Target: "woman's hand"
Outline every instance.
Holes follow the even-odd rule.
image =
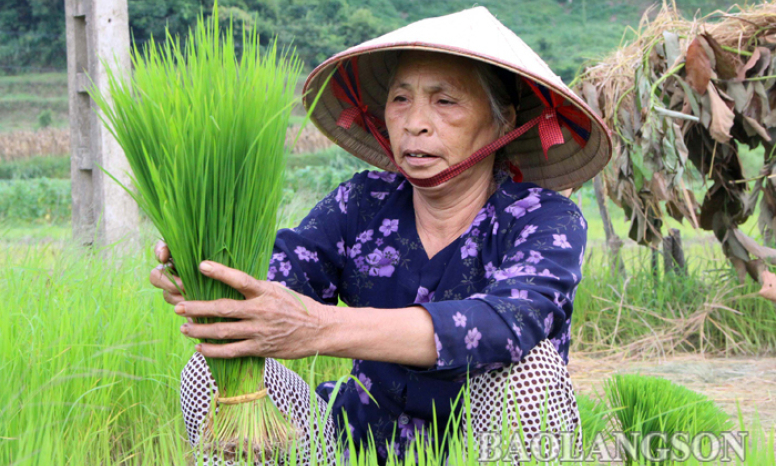
[[[760,296],[770,300],[776,302],[776,275],[766,270],[761,273],[762,284],[762,288],[759,292]]]
[[[156,244],[154,248],[154,253],[160,265],[152,270],[150,276],[150,281],[152,285],[163,290],[163,295],[166,302],[175,305],[184,300],[180,290],[184,290],[182,281],[179,277],[172,275],[169,271],[172,267],[170,252],[165,242],[160,240]]]
[[[234,321],[205,324],[187,323],[180,328],[183,333],[191,338],[217,340],[238,340],[223,344],[199,343],[196,350],[208,358],[232,358],[252,356],[286,359],[297,359],[324,352],[322,348],[325,310],[321,304],[308,297],[296,293],[276,283],[258,280],[245,273],[211,261],[203,261],[200,265],[200,271],[205,275],[229,285],[245,296],[245,300],[220,299],[212,301],[180,301],[175,307],[175,313],[188,318],[222,318],[239,319]]]
[[[188,323],[181,327],[182,333],[193,338],[212,340],[235,340],[226,344],[199,343],[196,348],[203,356],[217,358],[232,358],[250,356],[296,359],[317,354],[354,359],[362,359],[425,367],[432,367],[437,357],[432,319],[426,310],[419,306],[397,309],[353,308],[336,308],[324,305],[273,282],[257,280],[242,272],[211,261],[200,263],[200,270],[205,275],[225,283],[243,294],[246,300],[186,301],[177,288],[183,289],[181,279],[171,274],[170,251],[162,240],[154,248],[155,256],[161,265],[151,272],[150,282],[156,287],[164,290],[164,299],[175,306],[175,312],[187,318]],[[236,321],[207,324],[195,324],[192,319],[205,317],[232,318]]]

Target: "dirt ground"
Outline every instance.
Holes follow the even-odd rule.
[[[776,426],[776,357],[742,358],[717,358],[700,355],[682,355],[668,356],[659,360],[626,360],[616,357],[601,358],[571,353],[570,357],[569,370],[575,389],[579,392],[590,394],[603,393],[603,380],[616,373],[636,373],[663,377],[706,395],[715,401],[728,413],[737,419],[738,400],[747,428],[751,427],[755,419],[759,419],[760,425],[770,433]]]

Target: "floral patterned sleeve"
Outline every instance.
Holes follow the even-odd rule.
[[[341,273],[345,263],[345,238],[347,230],[347,221],[351,188],[358,176],[340,185],[320,201],[300,223],[296,228],[278,230],[267,278],[280,283],[288,288],[327,304],[337,305]]]
[[[505,252],[493,261],[482,255],[487,286],[465,299],[423,303],[433,320],[438,357],[437,364],[428,370],[419,371],[431,377],[452,380],[464,380],[468,369],[471,376],[518,361],[543,339],[549,338],[567,363],[570,325],[574,297],[581,278],[581,268],[587,236],[587,225],[577,206],[568,199],[552,191],[532,187],[529,195],[509,205],[491,221],[499,244],[498,250]],[[460,254],[475,254],[474,248],[485,246],[467,242]]]

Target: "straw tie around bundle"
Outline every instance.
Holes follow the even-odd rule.
[[[265,389],[253,393],[231,397],[220,397],[216,398],[217,403],[222,404],[231,405],[245,403],[261,399],[267,396],[268,391],[265,387]]]

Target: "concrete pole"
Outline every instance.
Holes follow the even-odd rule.
[[[100,166],[129,187],[130,168],[123,151],[95,113],[96,107],[86,92],[91,83],[90,78],[104,94],[107,88],[106,70],[100,60],[108,61],[111,67],[131,72],[127,0],[65,0],[70,124],[71,135],[72,224],[74,240],[81,244],[102,246],[137,238],[139,218],[137,204],[120,186],[102,171]]]

